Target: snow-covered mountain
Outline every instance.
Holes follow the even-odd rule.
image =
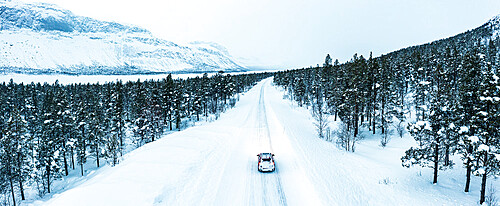
[[[491,34],[492,38],[498,38],[496,37],[500,36],[500,14],[491,19],[484,25],[482,26],[488,27],[490,28],[492,33]]]
[[[234,61],[225,48],[215,43],[196,42],[185,45],[181,45],[155,37],[148,30],[137,27],[110,22],[101,21],[86,17],[76,16],[70,11],[63,9],[51,4],[41,3],[26,3],[15,0],[0,2],[0,73],[27,73],[31,74],[50,73],[83,74],[129,74],[175,72],[189,72],[230,71],[240,71],[245,69]]]

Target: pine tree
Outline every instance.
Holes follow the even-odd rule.
[[[204,113],[203,112],[204,105],[203,103],[204,95],[204,91],[203,82],[199,79],[197,79],[197,82],[195,86],[194,84],[193,96],[192,98],[193,104],[192,106],[194,111],[196,114],[196,121],[200,121],[200,114]]]
[[[90,93],[88,105],[88,120],[87,124],[88,130],[88,138],[87,142],[90,150],[89,150],[93,157],[95,158],[97,167],[100,167],[100,159],[103,155],[104,145],[103,147],[104,141],[104,133],[105,129],[104,120],[104,112],[102,91],[99,89],[101,88],[99,84],[93,85],[90,89]]]
[[[14,206],[16,201],[14,193],[15,193],[14,187],[15,182],[19,183],[19,189],[23,200],[25,199],[24,194],[23,183],[29,174],[26,167],[27,163],[26,154],[27,156],[29,138],[27,132],[27,123],[21,115],[17,105],[13,104],[11,106],[10,116],[6,123],[6,126],[4,130],[4,134],[0,140],[1,150],[3,151],[0,159],[2,167],[0,169],[6,176],[9,181],[9,183]]]
[[[323,67],[327,68],[332,66],[332,57],[331,59],[330,54],[327,54],[326,58],[325,59],[325,63],[324,61]]]
[[[207,120],[209,108],[209,103],[210,97],[212,93],[212,89],[210,85],[210,80],[207,73],[204,73],[202,77],[201,83],[202,85],[202,103],[203,107],[204,115],[206,119]]]
[[[82,177],[84,174],[84,165],[87,160],[87,151],[89,135],[88,123],[89,121],[88,116],[89,112],[89,106],[87,97],[89,93],[88,92],[88,85],[79,85],[80,90],[79,88],[75,95],[75,101],[76,99],[75,108],[76,116],[74,128],[77,131],[75,139],[75,145],[77,160],[77,162],[80,166],[80,170]]]
[[[414,164],[418,164],[422,166],[433,168],[433,183],[436,184],[438,176],[438,171],[443,168],[443,160],[441,157],[443,153],[443,148],[446,148],[449,136],[447,135],[446,131],[450,124],[446,121],[447,111],[446,101],[441,101],[446,98],[445,74],[442,67],[438,66],[435,70],[434,79],[428,84],[431,92],[428,102],[430,106],[428,115],[423,116],[425,119],[412,124],[409,129],[410,133],[420,145],[414,148],[413,147],[406,151],[406,155],[402,157],[403,165],[404,166],[408,167]]]
[[[42,132],[39,137],[37,147],[37,157],[38,161],[37,168],[40,172],[40,183],[43,187],[42,194],[45,192],[51,193],[51,188],[52,178],[56,178],[60,176],[59,155],[58,146],[59,142],[58,139],[62,132],[58,116],[60,111],[57,110],[54,91],[47,85],[45,85],[46,91],[42,106],[42,111],[44,111],[42,119]]]
[[[385,147],[389,140],[389,136],[392,135],[392,130],[390,130],[390,126],[392,125],[394,116],[397,116],[396,103],[398,98],[397,97],[393,81],[394,81],[393,70],[391,66],[387,64],[386,60],[382,60],[380,71],[379,75],[385,77],[380,80],[380,84],[378,90],[379,100],[380,102],[378,103],[380,111],[380,127],[382,136],[381,137],[381,143],[382,147]]]
[[[57,83],[54,87],[55,96],[54,96],[56,104],[55,108],[57,111],[57,118],[60,129],[60,133],[57,138],[58,142],[58,150],[60,151],[63,161],[64,172],[67,177],[69,173],[69,165],[67,157],[69,153],[69,146],[68,144],[70,140],[72,132],[74,118],[70,110],[70,103],[69,103],[66,91]]]
[[[179,132],[181,129],[182,118],[184,107],[184,103],[183,98],[184,92],[184,88],[182,83],[180,83],[176,85],[176,89],[174,92],[174,100],[173,98],[174,109],[175,127]],[[219,111],[217,101],[218,103],[218,99],[219,98],[215,97],[216,104],[214,106],[214,111],[217,117]]]
[[[472,154],[477,161],[477,164],[474,168],[474,174],[482,177],[481,188],[480,204],[485,203],[486,185],[487,177],[490,175],[495,175],[500,173],[500,114],[500,90],[499,77],[494,72],[494,65],[490,64],[484,65],[481,74],[482,79],[480,85],[478,110],[476,122],[477,124],[477,145],[478,143],[477,151]],[[480,59],[486,63],[486,59]],[[492,58],[490,61],[494,61]]]
[[[169,74],[166,79],[165,82],[165,87],[163,93],[164,93],[163,104],[163,109],[164,114],[166,114],[168,120],[169,130],[173,131],[173,123],[174,103],[173,105],[174,98],[175,84],[172,78],[172,74]],[[206,76],[205,74],[204,77]]]
[[[306,91],[307,91],[306,87],[307,87],[303,79],[301,78],[297,78],[295,81],[297,82],[295,87],[294,90],[294,95],[299,104],[300,108],[301,107],[307,102]]]
[[[123,155],[125,124],[124,104],[124,100],[122,88],[123,86],[121,81],[118,81],[115,85],[111,85],[111,93],[109,106],[110,130],[110,138],[107,144],[107,157],[111,159],[112,164],[115,165],[118,163],[118,153],[121,157]]]
[[[146,143],[146,138],[148,134],[148,130],[147,113],[149,112],[149,108],[146,108],[147,103],[146,102],[146,89],[143,82],[137,81],[135,85],[133,109],[133,122],[134,126],[133,130],[135,138],[134,141],[137,147],[141,146]]]
[[[325,134],[326,128],[328,124],[327,120],[326,107],[325,109],[323,94],[324,96],[323,87],[322,75],[319,71],[315,73],[316,77],[314,83],[313,81],[312,90],[312,94],[314,98],[314,100],[312,106],[312,115],[315,121],[314,124],[316,128],[318,135],[319,138],[323,139],[327,136]]]
[[[148,105],[150,111],[147,118],[148,118],[148,122],[150,123],[150,137],[151,135],[150,141],[152,142],[156,140],[154,139],[159,139],[160,136],[163,132],[163,128],[161,120],[162,111],[161,106],[161,97],[159,93],[159,87],[157,83],[152,81],[151,83],[150,81],[150,88],[149,93],[147,97],[147,102],[149,103],[149,107]]]
[[[459,91],[460,104],[456,108],[456,113],[460,114],[458,117],[456,125],[460,128],[460,133],[459,150],[466,168],[466,177],[465,192],[469,191],[470,182],[473,165],[473,155],[477,147],[476,134],[477,136],[477,127],[475,117],[478,113],[477,106],[479,103],[479,85],[481,81],[480,76],[480,65],[479,52],[477,48],[474,48],[466,54],[463,58],[461,66],[459,68],[461,76],[459,87],[460,93]]]

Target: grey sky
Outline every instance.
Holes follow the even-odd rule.
[[[294,68],[305,67],[322,63],[327,53],[343,62],[349,60],[355,52],[367,56],[371,50],[375,56],[409,46],[424,43],[454,35],[479,26],[494,16],[500,14],[500,0],[348,0],[192,0],[23,0],[49,2],[70,10],[76,14],[115,22],[134,24],[150,30],[158,37],[176,42],[205,41],[217,42],[226,47],[233,56],[245,58],[244,62],[249,65],[278,65]]]

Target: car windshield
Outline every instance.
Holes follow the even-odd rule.
[[[261,160],[266,161],[271,161],[271,159],[269,158],[264,158]]]
[[[261,155],[261,158],[264,159],[271,159],[271,155],[267,153],[265,153]]]

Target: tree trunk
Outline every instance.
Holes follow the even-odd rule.
[[[25,200],[25,196],[24,191],[23,183],[20,177],[19,182],[19,187],[22,201],[23,200]]]
[[[373,112],[372,121],[372,133],[375,134],[376,132],[376,123],[375,119],[376,115],[375,114],[375,110],[373,110],[374,114]]]
[[[18,182],[19,180],[19,186],[21,187],[19,187],[22,200],[25,200],[24,190],[23,186],[22,182],[23,184],[23,177],[24,179],[22,172],[22,157],[21,152],[18,152],[17,159],[18,159],[17,161],[18,169],[20,170],[19,173],[19,177]]]
[[[347,142],[346,147],[347,145],[346,150],[349,151],[350,151],[350,138],[352,138],[348,136],[347,138]]]
[[[470,183],[471,177],[471,169],[472,167],[470,158],[467,159],[466,174],[466,181],[465,188],[464,192],[469,192]]]
[[[483,204],[485,201],[485,194],[486,186],[487,176],[486,171],[482,176],[481,190],[480,199],[480,204]]]
[[[484,171],[484,174],[482,176],[481,189],[480,204],[484,203],[485,201],[486,186],[487,178],[487,171]],[[488,161],[488,152],[486,151],[482,153],[484,153],[484,165],[486,165]],[[487,144],[488,140],[488,138],[486,141]]]
[[[372,128],[371,129],[372,122],[371,111],[368,105],[368,108],[366,109],[367,111],[367,113],[366,116],[367,114],[368,128],[370,132]]]
[[[438,172],[439,167],[438,169],[439,164],[438,166],[439,156],[439,141],[437,141],[437,143],[435,145],[435,149],[434,153],[435,151],[434,158],[434,173],[433,184],[437,184]]]
[[[16,205],[15,195],[14,190],[13,182],[13,178],[9,178],[11,192],[13,203],[14,206]]]
[[[46,169],[47,177],[46,175],[47,181],[47,190],[49,194],[50,192],[50,171],[51,173],[50,165],[46,165]],[[48,162],[47,164],[49,164]]]
[[[204,115],[206,119],[208,116],[208,107],[207,102],[208,101],[204,100]]]
[[[358,116],[359,112],[358,114],[359,110],[358,112],[358,107],[356,104],[355,108],[354,123],[354,137],[357,137],[358,133],[359,125],[358,127],[359,123],[358,125],[359,118]]]
[[[409,93],[408,92],[408,89],[409,81],[405,81],[405,94]],[[457,85],[459,84],[454,84]]]
[[[156,129],[157,128],[159,127],[155,126],[155,128],[154,128],[152,133],[153,133],[151,136],[151,142],[154,142],[155,141]],[[157,123],[152,123],[155,124]]]
[[[80,164],[81,171],[81,175],[84,176],[84,169],[83,160]]]
[[[71,156],[72,169],[75,170],[75,166],[74,155],[74,151],[72,146],[70,150]]]
[[[170,111],[169,114],[169,128],[171,132],[173,130],[172,123],[172,115]]]
[[[386,125],[385,125],[384,110],[384,105],[385,107],[384,103],[382,103],[381,114],[381,125],[382,123],[381,130],[381,134],[385,134],[385,129]]]
[[[99,168],[100,167],[99,154],[99,145],[100,144],[96,143],[96,159],[97,167]]]
[[[445,150],[445,155],[444,164],[445,166],[449,166],[450,165],[449,156],[449,145],[446,145]]]
[[[82,144],[84,145],[79,149],[83,151],[77,151],[80,153],[78,154],[80,159],[81,173],[82,177],[84,174],[84,162],[86,151],[86,147],[87,147],[85,139],[84,138]],[[82,127],[82,138],[85,137],[85,129],[86,128]]]
[[[372,104],[373,108],[372,113],[373,111],[372,120],[373,126],[372,131],[374,135],[376,132],[376,119],[375,121],[376,115],[376,98],[377,94],[375,86],[376,84],[374,79],[374,82],[373,89],[374,87],[373,96]]]
[[[119,150],[120,154],[120,156],[123,156],[123,151],[122,153],[123,145],[123,140],[122,129],[122,125],[121,122],[118,128],[118,132],[120,144]]]
[[[63,159],[65,171],[65,176],[68,176],[69,172],[68,171],[68,166],[66,154],[66,149],[64,149],[63,155]]]

